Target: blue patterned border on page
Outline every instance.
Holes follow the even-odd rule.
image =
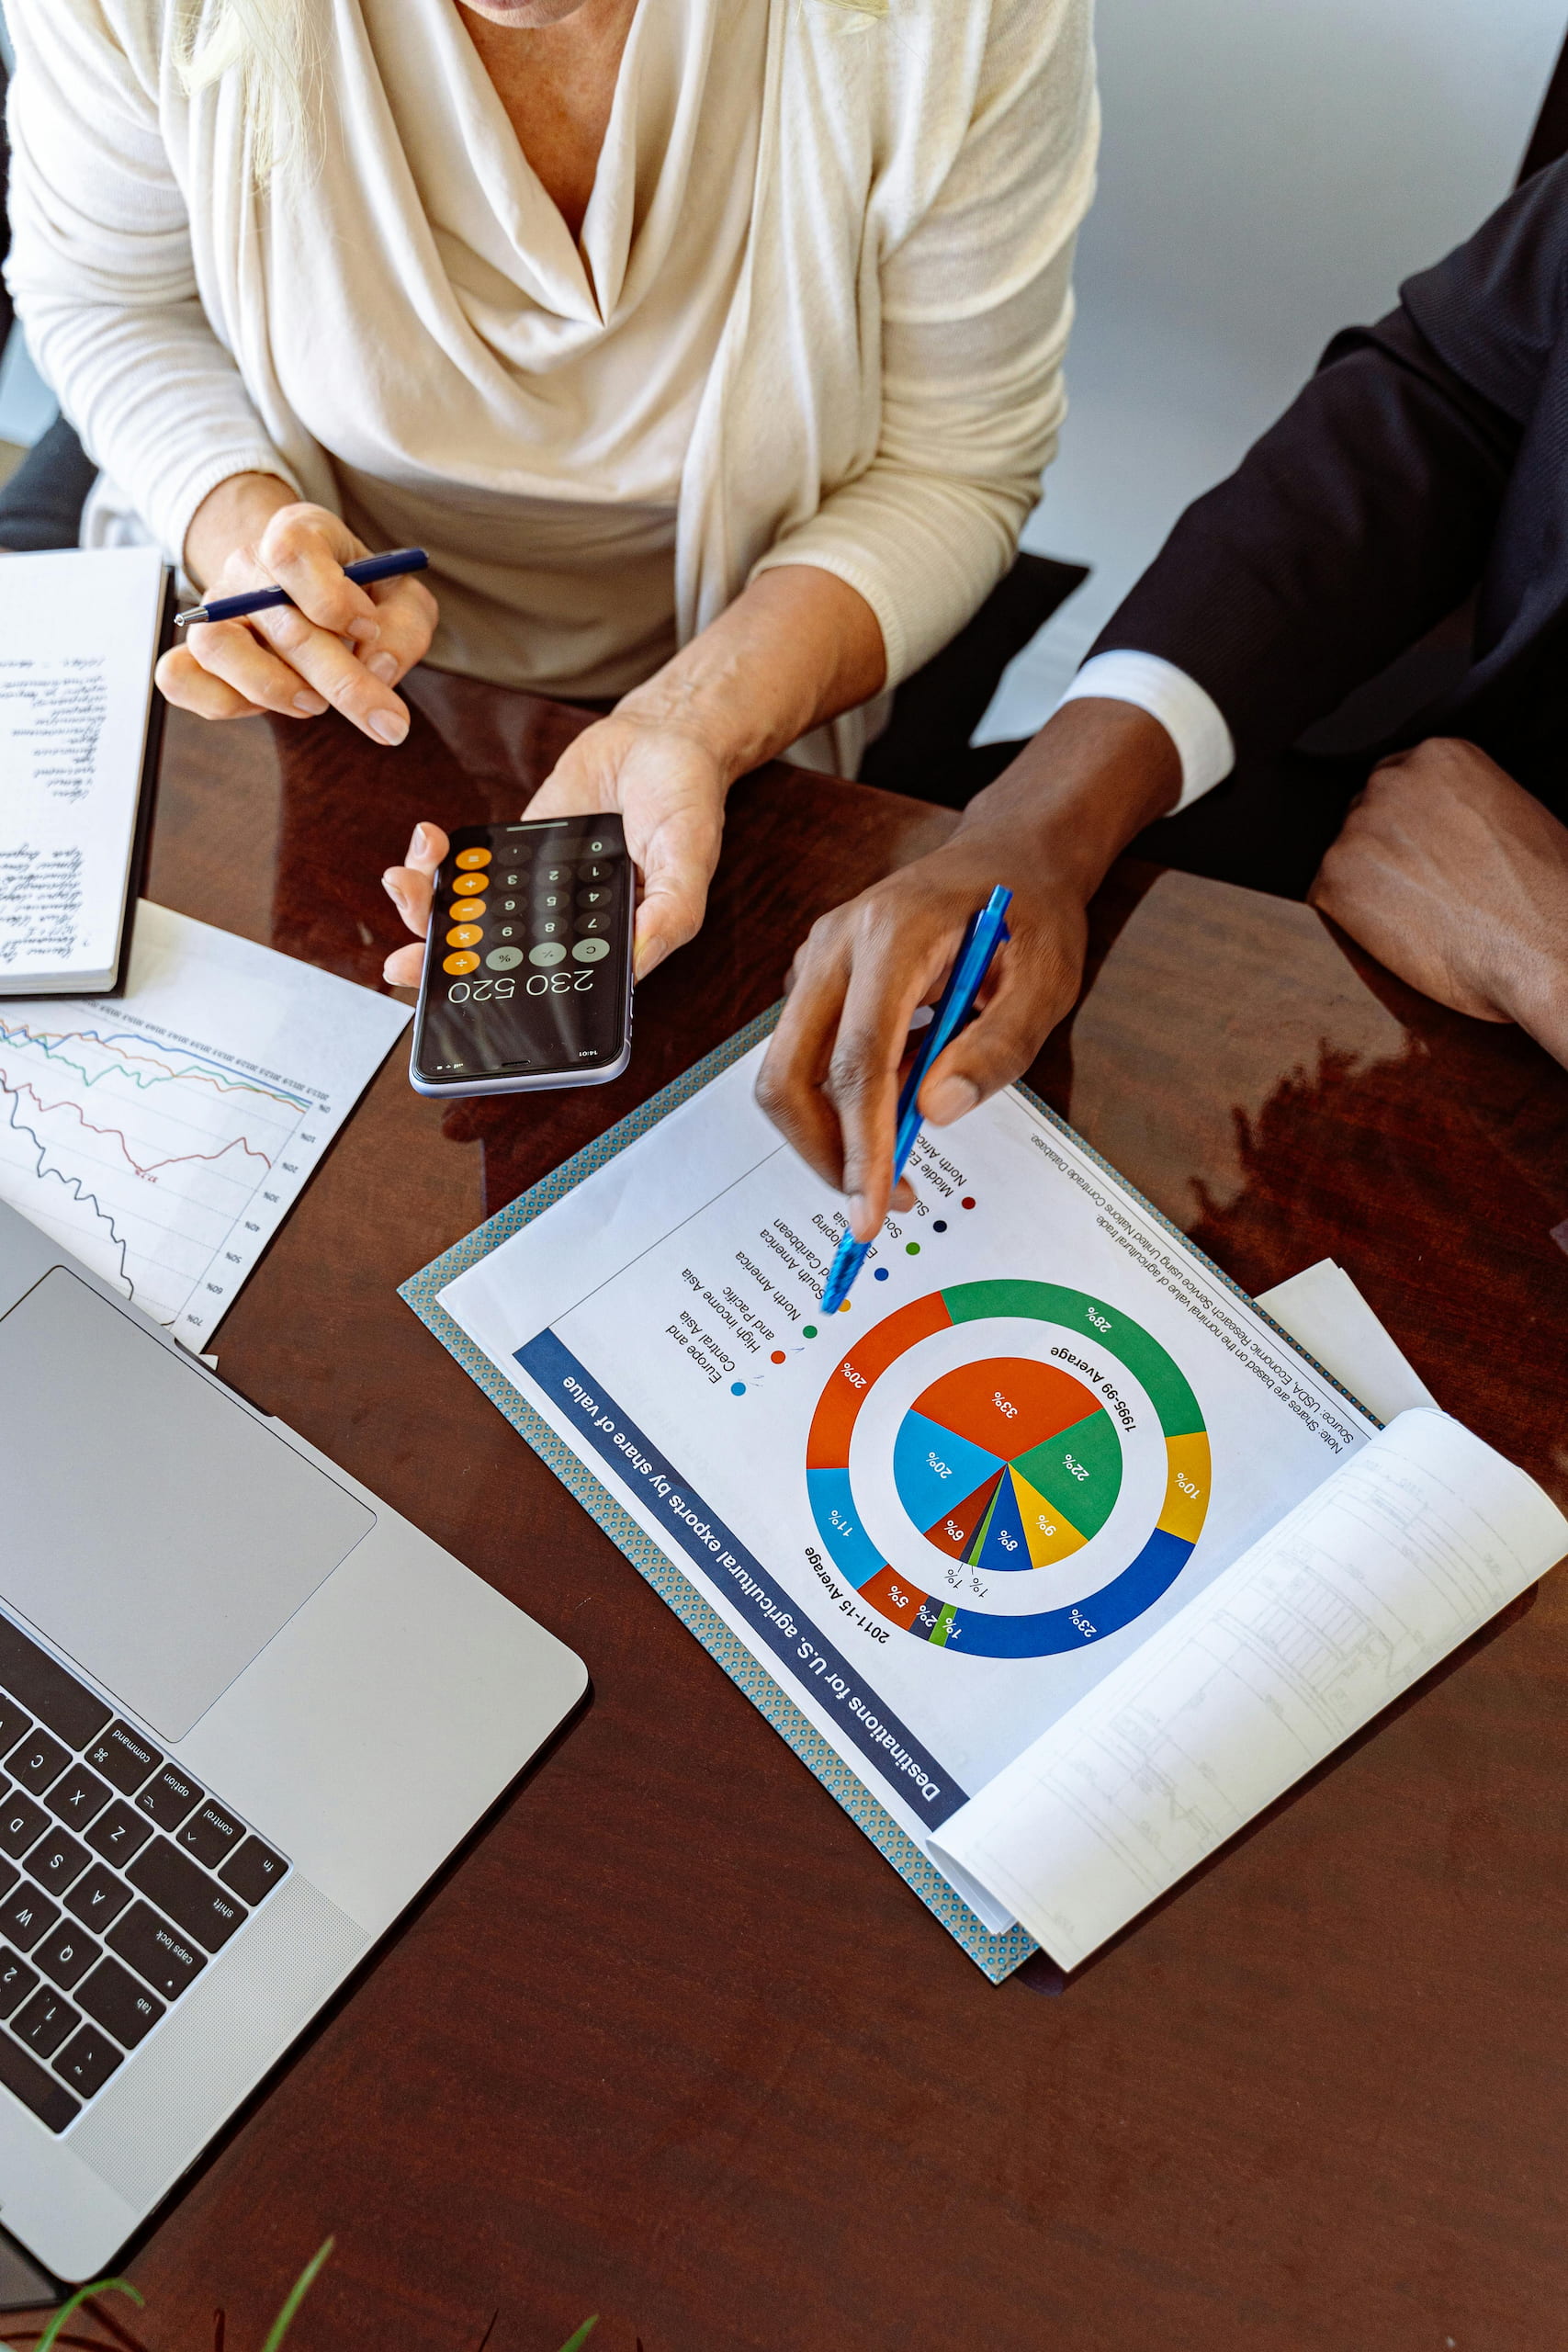
[[[684,1575],[439,1304],[443,1289],[633,1143],[773,1032],[783,1008],[775,1004],[400,1286],[400,1294],[833,1796],[990,1980],[999,1984],[1040,1947],[1021,1925],[999,1936],[991,1933]],[[1350,1394],[1183,1233],[1029,1088],[1019,1086],[1020,1095],[1120,1185],[1125,1194],[1215,1281],[1240,1298],[1341,1396]]]

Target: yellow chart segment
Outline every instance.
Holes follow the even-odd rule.
[[[1013,1467],[1010,1474],[1021,1514],[1026,1544],[1034,1567],[1052,1566],[1083,1546],[1087,1538]]]
[[[1201,1532],[1208,1505],[1212,1470],[1210,1446],[1206,1434],[1197,1433],[1167,1439],[1168,1472],[1165,1502],[1157,1522],[1159,1530],[1194,1544]]]

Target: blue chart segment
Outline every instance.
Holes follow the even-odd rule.
[[[1026,1658],[1077,1648],[1128,1625],[1168,1589],[1190,1556],[1207,1515],[1211,1464],[1205,1425],[1193,1390],[1167,1350],[1111,1304],[1067,1287],[1020,1280],[965,1283],[911,1302],[866,1333],[834,1369],[819,1398],[807,1442],[807,1487],[817,1526],[837,1566],[874,1610],[909,1634],[936,1646],[984,1657]],[[903,1417],[893,1443],[893,1483],[911,1527],[930,1548],[934,1581],[959,1582],[953,1562],[987,1574],[1027,1575],[1086,1554],[1086,1577],[1102,1578],[1077,1602],[1009,1614],[944,1600],[894,1566],[858,1509],[850,1471],[850,1448],[859,1413],[878,1378],[903,1356],[942,1329],[1021,1318],[1059,1326],[1122,1364],[1136,1378],[1157,1415],[1165,1449],[1166,1493],[1156,1523],[1131,1559],[1097,1563],[1089,1548],[1109,1523],[1122,1488],[1122,1435],[1092,1382],[1057,1364],[986,1351],[978,1329],[976,1356],[931,1382]]]
[[[995,1479],[1003,1466],[999,1458],[912,1408],[901,1424],[895,1444],[895,1480],[909,1518],[922,1530],[939,1523],[954,1506]]]

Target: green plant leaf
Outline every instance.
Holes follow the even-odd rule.
[[[67,2321],[92,2298],[113,2290],[126,2295],[139,2307],[143,2306],[143,2297],[127,2281],[115,2277],[99,2280],[80,2288],[56,2312],[38,2346],[37,2352],[51,2352]]]
[[[561,2352],[577,2352],[597,2324],[599,2314],[594,2314],[583,2323],[561,2348]]]
[[[329,2236],[296,2280],[264,2344],[263,2352],[277,2352],[312,2285],[334,2250],[335,2237]]]

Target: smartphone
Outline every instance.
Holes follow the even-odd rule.
[[[626,1069],[632,1027],[632,946],[635,880],[619,816],[599,815],[458,829],[435,877],[431,931],[413,1031],[410,1077],[415,1091],[431,1096],[493,1094],[607,1082]]]

